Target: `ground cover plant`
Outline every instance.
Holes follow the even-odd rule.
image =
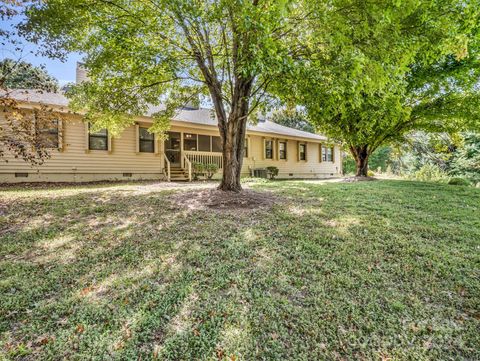
[[[105,184],[24,189],[11,187],[0,190],[0,357],[8,360],[71,359],[253,360],[360,359],[404,360],[480,359],[480,293],[480,189],[423,182],[384,180],[368,182],[268,181],[247,181],[247,194],[262,193],[266,201],[257,208],[219,207],[214,203],[204,204],[199,197],[213,190],[214,184],[174,186],[165,183]]]

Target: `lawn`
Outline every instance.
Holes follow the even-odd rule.
[[[387,180],[359,183],[283,181],[250,183],[251,188],[261,192],[271,192],[275,200],[273,207],[253,209],[220,210],[191,206],[198,190],[178,189],[148,183],[98,185],[22,190],[10,187],[0,192],[0,359],[53,359],[266,360],[360,359],[399,360],[480,359],[480,189],[418,182]]]

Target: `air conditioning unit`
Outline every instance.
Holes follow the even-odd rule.
[[[253,170],[254,177],[261,178],[267,178],[267,170],[262,168],[258,168]]]

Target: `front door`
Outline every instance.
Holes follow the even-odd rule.
[[[168,132],[168,137],[165,141],[164,145],[165,153],[167,158],[170,162],[172,167],[181,167],[181,134],[178,132]]]

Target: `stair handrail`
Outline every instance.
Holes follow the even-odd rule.
[[[183,154],[184,160],[184,164],[188,165],[187,166],[188,172],[188,179],[190,183],[192,180],[192,165],[190,159],[189,160],[186,154]]]
[[[164,158],[166,162],[167,168],[167,181],[169,181],[170,183],[171,177],[171,167],[170,162],[168,158],[164,152]]]

